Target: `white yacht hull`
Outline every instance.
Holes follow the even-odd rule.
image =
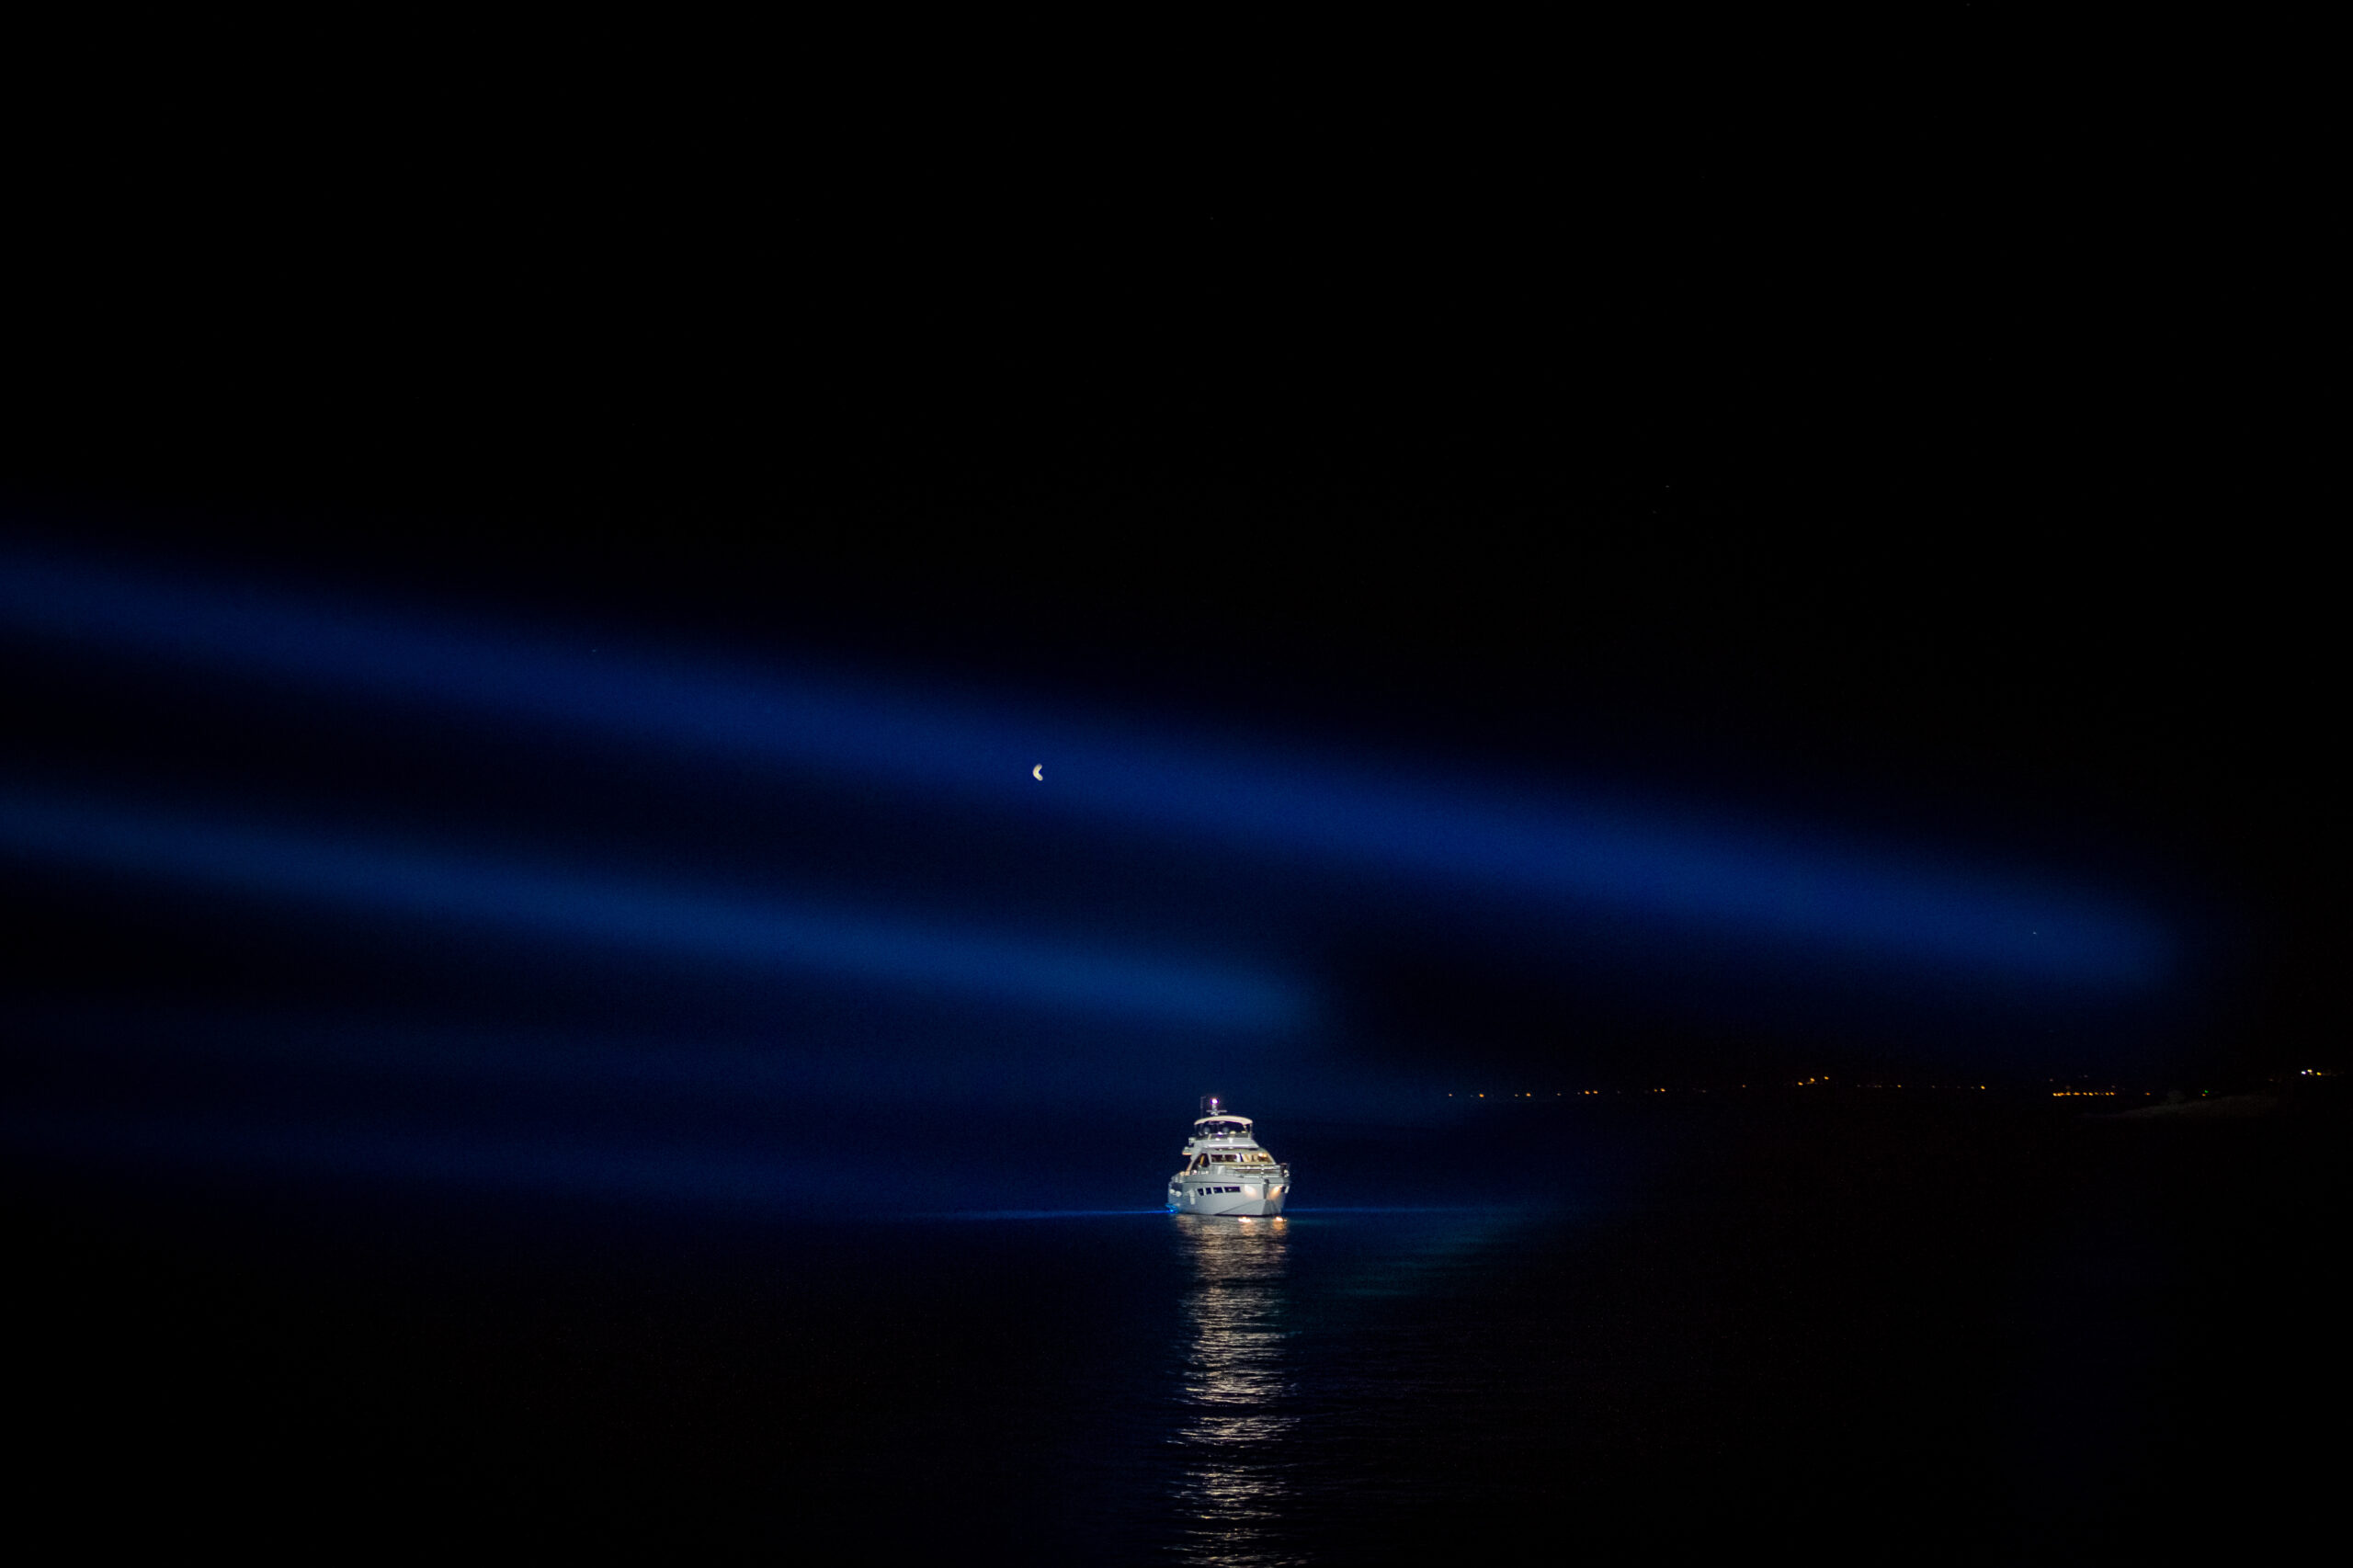
[[[1279,1187],[1272,1197],[1256,1184],[1245,1184],[1244,1191],[1218,1190],[1214,1185],[1185,1189],[1171,1187],[1167,1205],[1171,1211],[1210,1217],[1262,1217],[1280,1215],[1289,1196],[1288,1190]],[[1228,1187],[1245,1184],[1222,1184]]]

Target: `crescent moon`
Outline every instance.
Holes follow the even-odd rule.
[[[1033,767],[1032,773],[1035,779],[1042,782],[1042,763]]]

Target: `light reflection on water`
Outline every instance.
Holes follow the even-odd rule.
[[[1296,1370],[1287,1346],[1289,1295],[1285,1286],[1290,1240],[1284,1219],[1214,1219],[1180,1215],[1171,1220],[1194,1274],[1180,1302],[1185,1340],[1175,1442],[1175,1496],[1183,1526],[1174,1554],[1177,1562],[1236,1567],[1301,1561],[1276,1544],[1281,1512],[1291,1493],[1296,1462],[1285,1449],[1298,1427]]]

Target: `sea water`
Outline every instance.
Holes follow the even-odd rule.
[[[99,1193],[85,1176],[18,1170],[11,1183],[23,1423],[42,1437],[23,1484],[104,1536],[140,1526],[292,1551],[337,1542],[591,1544],[682,1555],[756,1552],[798,1560],[1228,1564],[1619,1561],[1802,1543],[1818,1556],[1972,1562],[2054,1541],[2153,1540],[2194,1525],[2166,1511],[2202,1478],[2301,1475],[2283,1403],[2311,1380],[2228,1376],[2252,1328],[2281,1323],[2307,1336],[2343,1297],[2300,1272],[2308,1221],[2282,1195],[2343,1190],[2338,1139],[2226,1128],[2189,1140],[2013,1114],[1766,1108],[1619,1142],[1579,1123],[1563,1180],[1490,1170],[1493,1201],[1301,1206],[1277,1220],[1201,1220],[1154,1209],[716,1220],[707,1215],[264,1187]]]

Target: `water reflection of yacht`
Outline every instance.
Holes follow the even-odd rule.
[[[1290,1169],[1255,1142],[1252,1119],[1224,1111],[1216,1096],[1202,1100],[1203,1116],[1198,1119],[1182,1152],[1187,1165],[1167,1184],[1167,1207],[1172,1212],[1235,1217],[1280,1215],[1291,1187]]]
[[[1289,1220],[1281,1217],[1220,1222],[1177,1216],[1170,1224],[1170,1237],[1190,1277],[1180,1297],[1182,1358],[1175,1419],[1162,1428],[1169,1463],[1162,1472],[1174,1510],[1165,1540],[1176,1568],[1225,1568],[1303,1561],[1285,1548],[1284,1532],[1296,1511],[1302,1421],[1288,1282]]]

